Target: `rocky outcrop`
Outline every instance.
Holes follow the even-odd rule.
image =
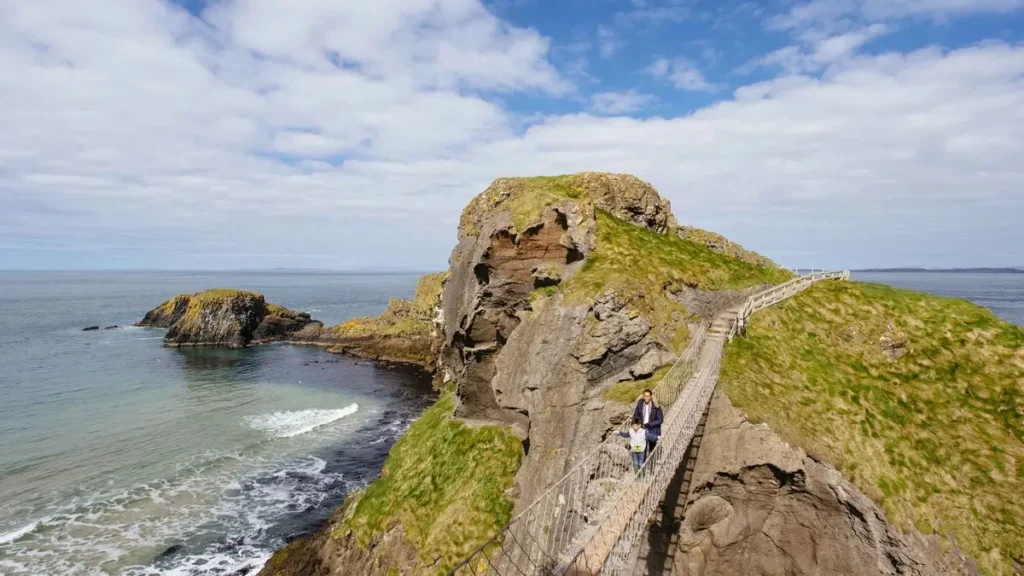
[[[780,267],[777,263],[755,252],[751,251],[719,234],[698,228],[687,226],[679,226],[676,233],[683,239],[700,244],[714,251],[749,263],[760,267],[773,268]]]
[[[168,328],[163,342],[168,346],[222,346],[232,348],[241,348],[254,344],[286,340],[306,326],[314,322],[307,313],[297,313],[279,306],[267,303],[262,295],[254,292],[229,289],[214,289],[192,294],[178,295],[150,311],[136,326]]]
[[[691,329],[765,284],[785,281],[786,273],[681,238],[669,204],[646,183],[629,175],[585,173],[541,178],[499,178],[465,208],[434,322],[438,384],[458,396],[450,411],[470,429],[512,429],[522,445],[519,469],[473,481],[502,488],[506,497],[488,502],[495,510],[514,501],[516,511],[533,501],[568,469],[570,456],[594,449],[626,416],[634,383],[642,389],[658,368],[671,364],[688,342]],[[818,535],[801,528],[801,522],[817,522],[816,529],[854,547],[853,551],[812,541],[820,556],[836,553],[837,561],[812,557],[823,574],[841,574],[827,569],[899,554],[915,554],[925,549],[904,543],[867,499],[859,495],[833,469],[802,456],[781,460],[757,455],[767,442],[750,436],[747,423],[741,439],[722,435],[721,448],[709,450],[693,501],[704,498],[686,535],[687,547],[677,555],[686,570],[711,570],[707,574],[803,574],[799,548]],[[378,511],[352,506],[316,534],[277,553],[262,574],[434,574],[449,570],[504,523],[490,510],[471,518],[440,496],[442,483],[422,483],[423,468],[388,465],[370,489],[378,503],[414,498],[438,507],[420,517],[415,509],[381,519]],[[453,519],[444,538],[422,546],[424,526],[435,532],[437,518]],[[718,547],[710,535],[725,526],[731,543]],[[604,394],[614,386],[625,384],[626,393],[613,399]],[[771,554],[772,562],[745,558],[747,551]],[[439,460],[456,457],[431,444],[430,453]],[[768,533],[779,545],[769,550],[770,537],[759,538],[769,517]],[[476,453],[477,446],[465,445],[459,454]],[[376,526],[354,538],[358,526]],[[784,512],[773,516],[772,501]],[[397,319],[403,306],[388,312]]]
[[[465,209],[461,221],[458,244],[450,257],[450,273],[442,295],[440,371],[444,381],[456,383],[461,403],[457,415],[469,420],[502,423],[513,427],[529,447],[515,482],[519,502],[527,503],[566,471],[569,453],[600,442],[622,419],[623,405],[603,399],[600,392],[616,382],[647,377],[658,367],[673,360],[671,341],[653,330],[653,319],[638,312],[628,297],[610,288],[584,298],[571,298],[556,289],[551,297],[537,296],[547,288],[569,285],[598,246],[597,210],[664,236],[677,226],[669,204],[649,185],[629,175],[587,173],[551,179],[505,178],[497,180]]]
[[[714,393],[693,473],[689,496],[674,556],[674,574],[681,576],[729,576],[737,574],[756,574],[786,576],[829,574],[855,576],[900,575],[925,576],[978,574],[974,562],[959,552],[954,542],[916,533],[904,534],[891,527],[880,507],[851,484],[831,465],[821,462],[786,444],[764,424],[752,424],[741,415],[722,392]]]
[[[324,346],[331,352],[348,354],[377,361],[410,364],[432,371],[439,342],[433,322],[445,274],[438,273],[424,276],[419,280],[414,300],[390,299],[384,313],[375,317],[356,318],[330,327],[310,318],[308,313],[296,312],[265,301],[261,294],[242,290],[214,289],[194,294],[178,295],[150,311],[136,326],[168,328],[164,343],[169,346],[221,346],[235,348],[274,342]]]
[[[395,298],[389,301],[385,312],[378,316],[355,318],[334,326],[326,327],[318,322],[311,323],[289,337],[292,343],[324,346],[331,352],[348,354],[377,361],[412,364],[428,370],[433,370],[439,341],[433,323],[445,274],[437,273],[424,276],[418,282],[413,301]]]

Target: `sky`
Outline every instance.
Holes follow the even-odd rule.
[[[496,177],[598,171],[633,173],[670,199],[679,222],[716,231],[789,267],[960,266],[1024,265],[1024,0],[336,0],[35,0],[0,0],[0,269],[238,269],[275,268],[436,270],[446,268],[461,209]]]

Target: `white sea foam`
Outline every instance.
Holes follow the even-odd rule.
[[[245,417],[246,423],[255,429],[267,432],[278,438],[294,437],[311,431],[319,427],[356,413],[359,409],[358,404],[354,403],[344,408],[331,410],[314,409],[295,411],[284,411]]]
[[[12,543],[36,530],[41,521],[35,521],[30,524],[16,530],[1,534],[0,535],[0,545]]]

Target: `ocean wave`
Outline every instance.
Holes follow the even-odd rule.
[[[359,409],[358,404],[354,403],[344,408],[331,410],[317,409],[294,411],[283,411],[245,417],[245,422],[252,428],[270,433],[277,438],[285,438],[297,436],[311,431],[319,427],[356,413]]]
[[[329,471],[327,461],[310,454],[273,461],[250,457],[237,461],[245,468],[185,465],[189,472],[178,478],[158,480],[123,491],[116,491],[66,503],[52,515],[0,535],[2,549],[0,573],[9,576],[36,576],[40,574],[65,574],[79,576],[110,573],[97,568],[104,565],[125,576],[173,576],[247,573],[259,571],[273,550],[282,545],[290,530],[275,527],[306,515],[319,521],[318,511],[354,488],[341,471]]]
[[[30,524],[16,530],[1,534],[0,535],[0,545],[8,544],[12,543],[33,532],[39,527],[40,523],[46,520],[40,520],[30,523]]]

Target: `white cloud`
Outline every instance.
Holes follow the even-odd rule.
[[[1024,0],[814,0],[793,6],[785,13],[775,15],[767,20],[769,27],[781,30],[794,30],[815,31],[820,34],[834,34],[856,26],[859,21],[876,22],[909,17],[922,17],[940,19],[973,13],[1005,13],[1024,7]]]
[[[671,199],[679,220],[716,230],[791,265],[1016,264],[1024,233],[1017,220],[1024,211],[1024,169],[1019,135],[1024,132],[1024,47],[990,44],[946,53],[936,50],[850,57],[821,78],[795,75],[743,87],[730,99],[677,117],[640,119],[579,114],[551,115],[527,125],[486,91],[552,94],[571,89],[547,61],[544,37],[495,21],[470,0],[432,0],[440,9],[426,10],[427,0],[339,7],[339,2],[226,5],[207,24],[162,2],[0,2],[0,266],[25,265],[36,259],[86,266],[389,266],[440,268],[452,247],[459,212],[468,200],[499,175],[560,173],[590,169],[632,172],[650,181]],[[678,61],[664,60],[650,72],[694,90],[708,83]],[[629,106],[629,98],[604,97],[605,107]]]
[[[738,71],[746,73],[759,66],[778,66],[787,72],[793,74],[814,73],[834,64],[843,62],[853,57],[859,49],[872,40],[890,32],[890,27],[885,24],[878,23],[840,34],[816,38],[806,43],[804,47],[796,46],[789,46],[776,50],[741,67]]]
[[[591,99],[591,109],[598,113],[615,115],[636,112],[652,102],[655,99],[651,95],[639,93],[635,90],[629,90],[624,92],[607,92],[594,94]]]
[[[599,50],[601,57],[606,59],[612,56],[622,47],[624,43],[617,33],[612,28],[605,26],[598,26],[597,33],[599,46]]]
[[[691,62],[684,58],[676,58],[672,59],[660,58],[647,68],[646,72],[657,78],[668,81],[680,90],[695,91],[712,91],[717,90],[717,86],[707,81],[701,71]]]

